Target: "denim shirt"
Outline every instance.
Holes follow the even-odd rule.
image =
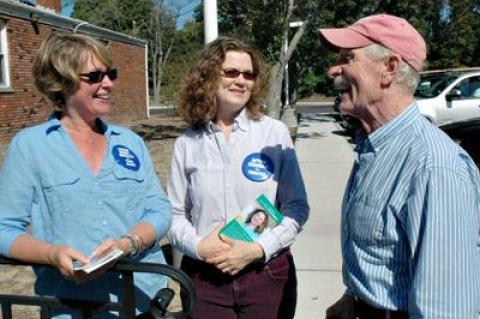
[[[147,148],[141,138],[128,129],[107,125],[98,119],[108,143],[101,170],[95,176],[59,121],[54,114],[47,123],[25,129],[18,133],[11,142],[3,168],[0,173],[0,254],[9,256],[12,244],[18,236],[29,233],[34,237],[51,244],[68,245],[88,256],[97,245],[110,238],[117,238],[129,232],[136,224],[147,223],[155,228],[158,240],[165,234],[171,224],[171,211],[169,202],[155,174]],[[56,268],[35,267],[36,276],[35,291],[38,295],[48,295],[69,298],[82,298],[92,300],[116,300],[121,290],[119,275],[111,272],[84,284],[77,284],[64,278]],[[146,274],[135,274],[137,305],[146,311],[149,300],[167,281],[161,276]],[[140,255],[137,260],[159,263],[165,263],[163,254],[158,244]]]

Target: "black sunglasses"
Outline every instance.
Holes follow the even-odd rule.
[[[236,78],[241,75],[243,75],[244,79],[247,80],[251,80],[251,81],[255,80],[257,76],[254,72],[250,71],[240,71],[236,69],[226,69],[222,70],[223,74],[222,75],[227,78]]]
[[[114,81],[117,77],[118,75],[116,67],[112,69],[109,69],[105,71],[98,71],[100,70],[90,72],[88,73],[80,73],[79,75],[81,76],[88,77],[88,81],[92,83],[98,83],[102,82],[105,76],[107,75],[111,81]]]

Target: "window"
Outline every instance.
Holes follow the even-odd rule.
[[[10,89],[10,82],[9,61],[8,50],[7,39],[7,35],[6,24],[4,20],[0,20],[0,89]]]
[[[465,99],[480,98],[480,76],[474,76],[463,80],[455,87],[461,91],[461,97]]]

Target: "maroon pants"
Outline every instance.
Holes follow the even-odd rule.
[[[250,265],[237,275],[233,276],[226,275],[213,266],[201,261],[184,256],[181,267],[191,278],[195,288],[197,297],[197,302],[192,315],[192,319],[290,319],[294,318],[297,296],[297,283],[294,263],[290,251],[285,251],[265,264],[254,264]]]

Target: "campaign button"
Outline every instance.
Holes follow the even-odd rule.
[[[138,171],[140,167],[140,162],[136,154],[131,150],[127,147],[123,145],[115,145],[112,149],[112,154],[114,159],[118,164],[127,169],[135,171]]]
[[[245,158],[242,164],[242,172],[246,178],[252,181],[257,182],[261,182],[267,180],[272,175],[274,171],[274,167],[273,162],[270,157],[264,154],[260,153],[252,153]]]

